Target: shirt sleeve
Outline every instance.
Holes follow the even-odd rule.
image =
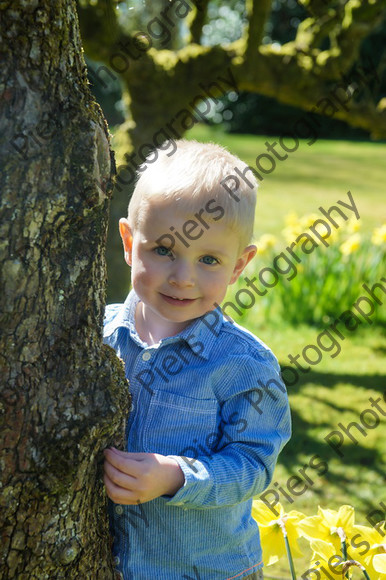
[[[253,356],[232,361],[232,367],[236,372],[230,373],[229,384],[233,393],[221,405],[221,439],[211,455],[193,458],[172,455],[179,465],[185,476],[184,484],[173,497],[167,499],[168,504],[188,508],[203,509],[234,505],[247,500],[262,492],[270,484],[279,452],[291,436],[291,423],[288,399],[286,389],[280,374],[280,368],[273,354],[268,350],[263,357],[254,358]]]

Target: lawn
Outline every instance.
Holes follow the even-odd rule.
[[[357,524],[370,525],[365,516],[375,509],[381,509],[380,502],[385,500],[384,490],[386,459],[386,380],[386,333],[384,327],[364,323],[354,332],[347,331],[340,342],[341,352],[334,358],[324,351],[322,360],[307,373],[300,373],[300,380],[288,389],[292,411],[293,437],[282,453],[269,490],[264,497],[270,504],[279,499],[287,512],[294,509],[309,515],[316,515],[317,505],[335,510],[345,503],[355,507]],[[360,142],[318,141],[310,147],[305,141],[261,183],[255,231],[258,237],[263,233],[279,234],[282,229],[285,215],[294,211],[300,215],[317,212],[320,205],[326,208],[340,200],[346,200],[348,189],[353,193],[361,218],[362,231],[369,233],[386,219],[386,202],[384,182],[385,144]],[[272,348],[282,366],[289,365],[288,356],[299,354],[306,345],[314,344],[322,329],[309,326],[291,327],[284,321],[268,324],[260,314],[258,301],[241,323],[246,326]],[[222,134],[215,129],[199,126],[189,132],[189,138],[220,142],[254,168],[256,156],[266,150],[264,143],[267,139],[272,143],[274,138]],[[287,564],[283,561],[265,570],[266,578],[290,578]],[[309,567],[309,558],[295,562],[299,579]],[[353,578],[362,577],[358,569]],[[298,484],[294,486],[295,479],[290,476],[298,476]],[[378,542],[382,543],[386,540],[380,535]]]
[[[308,145],[306,140],[301,140],[298,149],[289,155],[286,160],[278,161],[274,172],[264,176],[264,180],[260,182],[255,231],[257,237],[266,232],[277,235],[282,229],[285,216],[293,211],[302,214],[317,212],[320,206],[328,208],[339,200],[346,200],[349,189],[357,204],[361,218],[363,231],[369,231],[386,220],[385,172],[386,152],[386,145],[377,143],[317,140],[313,145]],[[192,138],[202,141],[211,141],[220,143],[244,160],[247,164],[256,169],[256,156],[267,152],[265,142],[274,143],[275,137],[224,134],[216,128],[200,125],[195,127],[187,134],[187,138]]]
[[[321,362],[308,373],[303,375],[294,386],[288,387],[293,421],[293,437],[282,453],[269,489],[274,491],[263,497],[273,506],[278,498],[287,512],[294,509],[308,515],[316,514],[317,506],[337,510],[342,504],[351,504],[356,510],[356,522],[365,525],[369,525],[366,516],[374,509],[382,509],[379,504],[386,499],[384,494],[386,463],[386,399],[385,395],[386,357],[386,338],[384,330],[380,328],[360,329],[342,341],[340,355],[333,359],[325,354]],[[297,355],[306,344],[314,344],[319,330],[305,326],[294,328],[286,326],[267,327],[257,319],[255,325],[250,318],[248,328],[258,335],[273,349],[282,365],[288,365],[288,354]],[[289,578],[288,569],[284,561],[266,570],[266,577]],[[309,567],[309,559],[295,561],[299,578]],[[299,476],[299,483],[296,488],[291,488],[295,479],[289,480],[291,476]],[[368,401],[371,397],[378,402],[380,412]],[[371,413],[360,415],[367,409],[372,409]],[[379,543],[385,542],[380,534]],[[332,431],[339,432],[333,438]]]

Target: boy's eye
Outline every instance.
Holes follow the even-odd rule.
[[[208,255],[201,257],[202,262],[207,265],[212,265],[218,263],[219,263],[217,259],[215,257]]]
[[[167,248],[164,246],[159,246],[155,248],[154,247],[154,251],[157,255],[164,256],[171,256],[171,251]]]

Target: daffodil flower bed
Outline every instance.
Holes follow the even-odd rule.
[[[256,242],[258,250],[257,260],[253,260],[246,270],[248,276],[257,279],[262,270],[275,269],[279,272],[276,281],[262,291],[261,285],[258,307],[264,320],[268,322],[284,318],[290,324],[311,324],[321,326],[330,324],[342,313],[350,309],[360,295],[364,293],[362,286],[365,283],[369,285],[379,282],[385,273],[386,253],[386,224],[381,225],[370,234],[364,235],[360,234],[361,222],[354,218],[346,221],[340,220],[339,227],[335,228],[325,239],[327,246],[320,242],[307,253],[301,251],[293,242],[304,232],[310,232],[309,228],[321,215],[311,214],[300,217],[293,213],[287,216],[281,238],[266,234],[260,237]],[[386,322],[385,309],[377,305],[371,322]],[[235,294],[242,288],[247,286],[243,275],[233,287],[231,294]],[[287,250],[292,243],[295,247],[296,258]],[[248,316],[248,311],[244,310],[242,318]],[[382,301],[382,292],[378,290]]]
[[[273,512],[262,500],[254,500],[252,514],[259,526],[264,564],[267,568],[287,556],[292,580],[297,578],[293,559],[304,555],[298,541],[302,537],[309,543],[310,561],[309,569],[301,571],[299,578],[306,580],[318,579],[319,580],[345,578],[350,580],[354,578],[364,578],[372,580],[386,580],[386,533],[385,522],[378,522],[374,528],[355,524],[355,509],[349,505],[343,505],[336,511],[319,507],[317,515],[307,517],[300,512],[293,510],[286,514],[280,503],[275,506],[275,511],[280,514],[275,516]]]

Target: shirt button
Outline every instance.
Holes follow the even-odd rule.
[[[147,351],[145,351],[142,355],[142,360],[147,361],[151,358],[151,353]]]
[[[121,515],[123,512],[123,507],[121,505],[117,505],[115,508],[115,510],[116,514]]]

